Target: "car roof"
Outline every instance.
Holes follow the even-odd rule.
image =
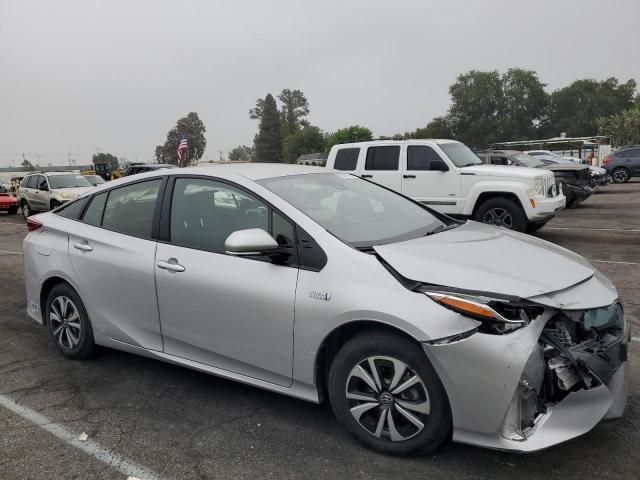
[[[27,176],[34,175],[56,176],[59,175],[72,175],[76,176],[81,174],[77,172],[67,171],[35,171],[28,173]]]
[[[449,139],[434,139],[426,138],[424,139],[389,140],[376,140],[345,143],[340,143],[333,146],[332,149],[337,148],[355,148],[374,145],[383,145],[387,144],[394,145],[423,145],[426,141],[440,145],[450,143],[461,143],[457,141]]]
[[[484,154],[495,154],[514,155],[524,153],[524,152],[517,150],[503,150],[493,149],[490,149],[486,150],[481,150],[475,153]]]

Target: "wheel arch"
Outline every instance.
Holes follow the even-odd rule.
[[[340,325],[326,335],[317,352],[315,362],[315,383],[318,394],[319,401],[322,403],[328,396],[328,388],[327,384],[330,368],[333,360],[341,347],[353,337],[363,332],[370,332],[375,331],[400,336],[418,344],[420,343],[416,338],[402,329],[386,323],[374,320],[363,319],[361,320],[356,320]]]
[[[49,294],[54,287],[59,284],[66,284],[75,291],[84,303],[82,296],[78,289],[67,279],[61,276],[57,275],[52,275],[43,282],[40,291],[39,300],[40,310],[42,313],[42,324],[46,325],[47,321],[46,316],[46,301]]]
[[[477,198],[474,204],[473,209],[471,213],[471,218],[475,217],[476,214],[481,205],[488,200],[496,198],[503,198],[511,200],[515,202],[520,208],[523,214],[527,217],[527,214],[521,201],[519,197],[515,193],[506,191],[496,191],[494,192],[482,192]]]

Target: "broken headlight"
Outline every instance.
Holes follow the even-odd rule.
[[[525,326],[544,311],[541,307],[520,302],[496,298],[489,296],[439,292],[425,290],[424,293],[437,303],[444,307],[481,322],[478,331],[482,333],[495,334],[503,334],[511,332]]]

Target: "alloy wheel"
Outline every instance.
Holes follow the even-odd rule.
[[[614,181],[617,183],[625,183],[628,179],[629,175],[627,171],[626,170],[621,168],[614,171],[612,176]]]
[[[513,229],[513,220],[512,216],[509,211],[505,209],[496,207],[489,210],[484,214],[483,222],[489,224],[509,229]]]
[[[383,356],[374,356],[362,360],[351,370],[346,383],[346,396],[351,415],[362,428],[375,437],[396,442],[407,440],[419,434],[425,427],[425,423],[431,411],[431,406],[426,385],[417,373],[410,369],[408,365],[395,358]]]
[[[22,206],[21,207],[23,215],[25,219],[29,217],[30,213],[30,208],[28,204],[29,203],[23,202]]]
[[[65,349],[72,349],[79,344],[81,336],[81,325],[79,312],[72,300],[65,296],[57,296],[51,303],[49,311],[49,320],[51,324],[51,331],[58,344]]]

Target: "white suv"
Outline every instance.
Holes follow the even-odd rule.
[[[35,212],[44,212],[52,210],[65,203],[76,198],[86,191],[93,187],[84,176],[71,172],[33,172],[25,177],[21,182],[20,191],[20,204],[23,215],[26,218]]]
[[[556,211],[565,207],[566,198],[561,191],[557,191],[552,172],[522,167],[485,165],[469,148],[460,142],[449,140],[406,140],[402,141],[375,141],[336,145],[330,150],[326,167],[350,172],[402,193],[438,211],[456,217],[467,218],[519,231],[533,231],[539,229],[554,216]]]

